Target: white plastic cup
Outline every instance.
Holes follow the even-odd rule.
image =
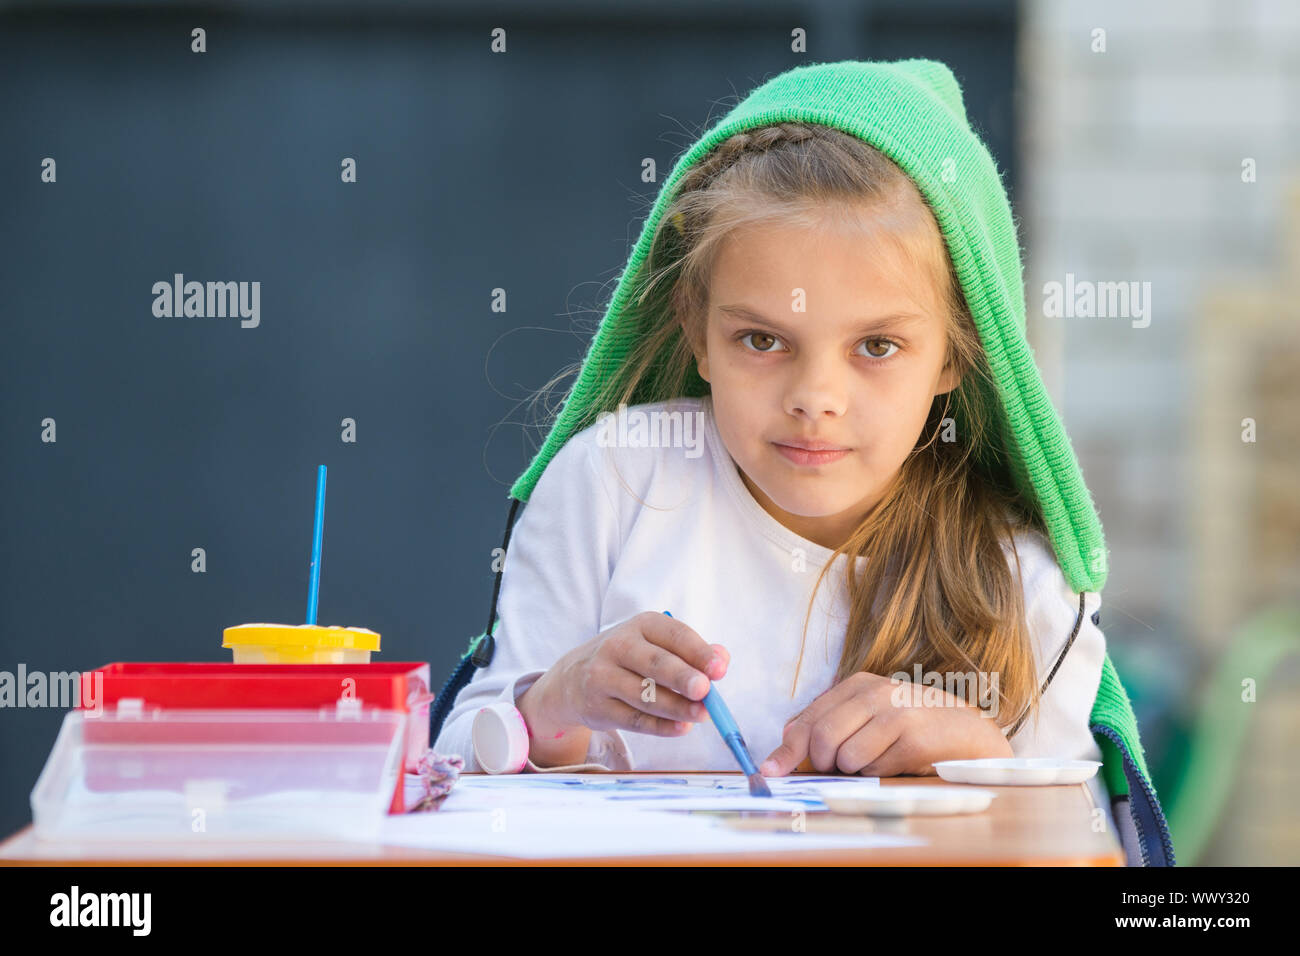
[[[481,709],[475,718],[472,728],[472,742],[475,758],[479,766],[488,774],[519,773],[526,766],[529,750],[529,737],[526,724],[522,716],[514,706],[502,700]]]

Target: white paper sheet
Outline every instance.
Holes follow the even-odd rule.
[[[379,839],[384,844],[522,858],[552,858],[716,853],[885,847],[923,845],[924,839],[877,832],[815,833],[802,829],[797,812],[820,815],[828,812],[813,787],[823,785],[880,785],[877,777],[799,775],[767,779],[773,797],[750,797],[746,778],[737,774],[558,774],[466,775],[459,779],[439,810],[386,817]],[[739,831],[708,814],[680,812],[691,810],[776,812],[774,831]]]
[[[438,812],[454,812],[525,806],[551,808],[600,805],[633,809],[696,810],[761,810],[780,811],[803,810],[809,813],[827,812],[814,787],[826,785],[879,785],[879,777],[825,776],[798,775],[766,778],[773,797],[750,796],[746,777],[736,774],[625,775],[604,773],[466,775],[459,778]]]
[[[591,806],[547,810],[535,807],[502,807],[491,811],[431,812],[389,816],[385,821],[379,839],[382,844],[518,858],[555,858],[732,853],[890,847],[924,845],[924,838],[879,833],[829,834],[797,831],[793,818],[789,831],[759,832],[733,830],[706,816],[676,812]]]

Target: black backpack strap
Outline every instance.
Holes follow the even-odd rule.
[[[1039,691],[1040,698],[1044,694],[1061,665],[1065,657],[1075,640],[1080,630],[1085,610],[1086,592],[1080,592],[1079,596],[1080,600],[1079,611],[1072,631],[1065,645]],[[1029,715],[1029,709],[1027,708],[1011,729],[1004,735],[1009,739],[1014,736]],[[1095,624],[1100,612],[1098,611],[1092,617]]]
[[[475,669],[489,665],[495,653],[495,641],[493,632],[497,619],[497,607],[505,559],[520,500],[512,497],[502,547],[502,559],[495,576],[487,628],[464,655],[434,700],[430,713],[429,747],[433,746],[458,694],[471,679]]]

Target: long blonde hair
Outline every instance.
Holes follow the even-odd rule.
[[[996,388],[982,345],[933,212],[912,180],[883,154],[859,138],[819,124],[780,122],[738,133],[725,140],[684,174],[659,222],[649,256],[623,319],[643,330],[616,375],[605,376],[589,408],[588,420],[602,411],[675,396],[708,394],[711,388],[698,374],[692,343],[704,342],[710,275],[720,244],[733,230],[751,224],[805,225],[848,207],[867,210],[912,267],[932,276],[941,289],[946,319],[947,359],[961,379],[956,389],[936,397],[917,442],[877,506],[824,565],[814,587],[804,625],[804,643],[817,589],[840,553],[852,556],[844,565],[850,613],[836,681],[863,670],[884,676],[921,669],[927,673],[996,675],[997,721],[1002,728],[1037,713],[1039,692],[1013,535],[1018,528],[1047,533],[1037,506],[1016,493],[999,441],[1002,425],[988,414]],[[1002,543],[1014,554],[1017,572],[1013,578]],[[873,555],[859,574],[855,557]]]

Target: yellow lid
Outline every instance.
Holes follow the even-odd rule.
[[[290,645],[306,647],[337,648],[348,648],[377,651],[380,647],[380,634],[367,628],[311,625],[288,625],[264,623],[251,623],[223,629],[223,647],[255,645]]]

